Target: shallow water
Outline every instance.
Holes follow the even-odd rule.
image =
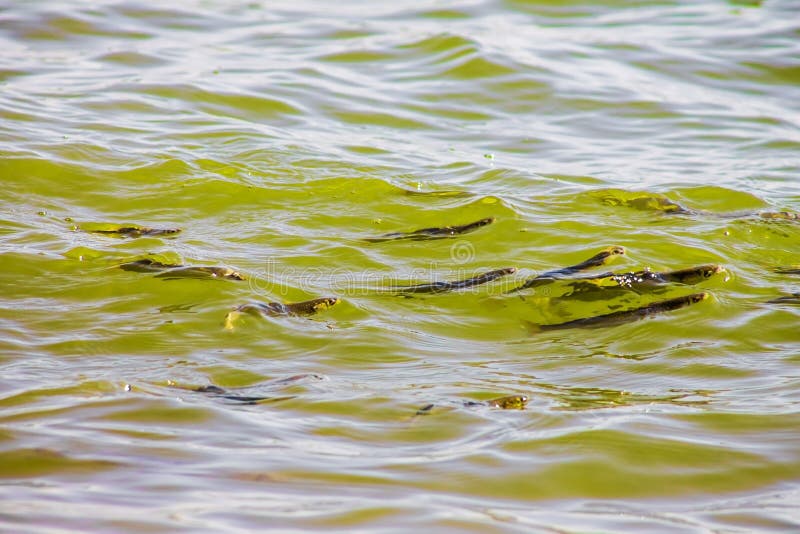
[[[234,2],[206,0],[166,6],[156,2],[0,2],[0,281],[0,530],[51,532],[349,531],[518,532],[784,532],[800,529],[800,299],[767,302],[800,291],[800,275],[774,269],[800,267],[800,221],[762,214],[800,211],[800,22],[797,1],[580,1]],[[528,277],[580,262],[611,244],[626,247],[627,254],[592,272],[676,269],[718,263],[726,270],[698,284],[571,295],[565,281],[504,296]],[[692,307],[613,326],[536,331],[536,326],[613,312],[702,291],[710,297]],[[296,301],[335,295],[343,302],[312,317],[241,317],[230,331],[222,326],[227,312],[246,302]],[[119,264],[147,257],[174,264],[231,267],[249,279],[171,279],[120,269]],[[517,266],[514,276],[458,293],[404,297],[386,288],[467,277],[486,270]],[[389,233],[466,223],[489,216],[497,222],[460,237],[428,241],[365,241]],[[90,232],[117,224],[183,229],[178,235],[131,238]],[[466,404],[512,394],[530,397],[524,411]],[[191,390],[208,384],[265,400],[252,404]]]

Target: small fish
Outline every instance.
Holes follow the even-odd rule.
[[[187,266],[179,264],[166,264],[148,258],[120,264],[120,268],[127,271],[147,273],[152,272],[157,272],[156,277],[167,279],[192,278],[223,278],[235,280],[245,280],[245,277],[240,273],[232,269],[225,267],[201,266]]]
[[[569,277],[580,272],[588,269],[605,265],[617,256],[626,254],[624,247],[618,246],[611,246],[604,249],[590,258],[573,266],[548,271],[525,281],[522,285],[509,291],[509,293],[517,292],[526,289],[540,285],[549,283],[555,280]]]
[[[438,293],[469,288],[484,284],[514,273],[518,270],[514,267],[506,268],[489,271],[470,278],[452,282],[436,282],[412,286],[393,288],[403,293]]]
[[[720,273],[725,272],[725,268],[719,265],[710,264],[700,266],[677,270],[658,273],[655,273],[655,279],[661,282],[672,282],[689,285],[693,285]]]
[[[184,265],[178,264],[167,264],[146,258],[124,263],[118,266],[122,269],[127,271],[144,273],[157,272],[162,272],[171,269],[184,267]]]
[[[435,404],[427,404],[416,411],[415,415],[418,416],[425,415],[429,415],[435,406]]]
[[[286,304],[277,302],[263,303],[253,303],[241,305],[236,308],[227,314],[224,321],[224,327],[228,330],[233,330],[235,320],[245,313],[252,315],[267,316],[288,316],[311,315],[329,308],[339,303],[340,299],[333,297],[326,297],[295,303],[288,303]]]
[[[365,241],[376,243],[395,240],[428,240],[448,238],[474,231],[484,226],[494,223],[496,218],[491,217],[478,220],[464,225],[426,228],[421,229],[409,232],[398,232],[386,234],[376,238],[366,238]]]
[[[463,406],[468,407],[486,406],[494,408],[507,409],[524,409],[530,398],[525,395],[509,395],[485,401],[462,401]],[[416,411],[415,416],[429,415],[435,407],[435,404],[429,404],[422,407]]]
[[[600,289],[606,289],[618,287],[632,289],[643,286],[659,285],[669,283],[677,283],[687,285],[694,285],[726,270],[723,266],[709,264],[685,269],[661,272],[655,272],[647,270],[625,273],[607,273],[597,276],[581,278],[570,285],[576,293]],[[602,285],[607,283],[611,285]]]
[[[780,274],[800,274],[800,268],[792,267],[781,267],[773,269],[775,270],[773,271]]]
[[[474,194],[466,191],[450,190],[429,191],[409,190],[403,189],[404,194],[410,196],[425,196],[429,197],[452,198],[474,197]]]
[[[486,401],[486,405],[497,408],[506,409],[524,409],[529,399],[527,395],[510,395]]]
[[[96,229],[88,228],[84,230],[88,232],[118,237],[128,237],[132,238],[160,236],[167,235],[172,235],[182,232],[179,228],[164,229],[152,228],[134,225],[128,226],[112,226],[109,228],[98,228]]]
[[[156,275],[157,278],[171,279],[192,278],[222,278],[236,280],[246,280],[245,276],[237,271],[226,267],[204,266],[183,266],[167,270]]]
[[[201,393],[205,393],[213,396],[230,400],[245,404],[254,404],[268,400],[273,400],[269,397],[259,396],[247,396],[232,394],[226,390],[217,386],[210,385],[193,388],[192,391]]]
[[[786,303],[791,304],[800,304],[800,292],[796,292],[788,295],[783,296],[767,301],[767,303],[772,304],[782,304]]]
[[[606,314],[573,320],[562,323],[541,325],[529,324],[532,333],[541,331],[556,330],[585,327],[586,328],[595,328],[611,326],[631,322],[662,313],[679,309],[702,301],[708,298],[709,294],[704,292],[653,303],[642,307],[614,312]]]
[[[800,220],[800,214],[786,211],[781,211],[779,212],[762,212],[758,214],[761,218],[765,219],[776,220],[785,220],[796,221]]]
[[[622,206],[644,211],[658,211],[667,214],[692,214],[694,212],[678,204],[661,194],[644,192],[629,191],[614,189],[609,189],[592,192],[590,196],[597,198],[604,204],[612,206]]]

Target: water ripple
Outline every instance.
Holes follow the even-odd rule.
[[[57,1],[0,8],[0,177],[0,370],[1,530],[260,530],[266,523],[297,530],[627,530],[647,532],[789,530],[796,526],[797,434],[798,306],[787,296],[800,291],[800,233],[798,43],[798,23],[791,2],[428,0],[413,3],[238,2],[194,1],[175,6],[109,0],[67,9]],[[625,246],[626,255],[587,273],[676,270],[710,263],[724,267],[724,274],[698,283],[577,295],[569,280],[504,295],[530,277],[575,264],[610,245]],[[710,296],[694,307],[607,328],[532,332],[530,327],[620,311],[697,290]],[[225,314],[245,302],[295,302],[326,296],[342,302],[311,317],[245,317],[232,330],[224,328]],[[236,269],[249,280],[165,279],[121,269],[120,264],[141,259]],[[477,288],[433,295],[398,295],[393,286],[463,279],[489,269],[517,267],[514,275]],[[387,234],[461,225],[491,216],[496,222],[467,234],[432,240],[369,240]],[[86,231],[99,225],[136,225],[183,230],[171,236],[116,237]],[[507,395],[528,396],[525,410],[503,410],[480,402]],[[210,385],[265,400],[252,405],[194,390]]]

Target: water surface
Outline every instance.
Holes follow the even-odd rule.
[[[800,529],[800,341],[797,298],[771,302],[800,291],[800,266],[800,221],[763,215],[800,212],[800,7],[795,1],[603,1],[232,2],[44,2],[0,2],[0,178],[0,529],[11,532],[406,531],[459,532],[786,532]],[[716,263],[726,271],[699,284],[576,299],[556,284],[509,296],[502,293],[540,273],[580,262],[611,244],[625,247],[627,254],[595,272],[662,271]],[[699,304],[650,319],[601,328],[535,332],[535,327],[621,310],[700,291],[710,296]],[[313,317],[242,318],[231,331],[222,325],[229,310],[247,302],[298,301],[322,296],[339,297],[342,303]],[[468,291],[406,298],[384,291],[391,286],[457,279],[505,266],[519,269],[513,277]],[[232,267],[249,280],[167,279],[118,268],[142,257],[176,264]],[[367,242],[382,234],[466,223],[487,217],[496,223],[451,240]],[[177,235],[128,238],[88,231],[131,224],[183,230]],[[530,397],[525,410],[506,410],[473,403],[514,393]],[[249,404],[191,390],[209,384],[265,401]]]

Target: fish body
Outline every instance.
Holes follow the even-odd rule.
[[[245,277],[237,271],[226,267],[206,266],[181,266],[179,267],[170,269],[156,275],[156,277],[168,279],[189,278],[222,278],[236,280],[245,280]]]
[[[486,405],[493,407],[504,409],[524,409],[529,399],[527,395],[510,395],[486,401]]]
[[[174,228],[152,228],[134,225],[128,226],[113,226],[108,228],[86,229],[87,232],[118,237],[127,237],[131,238],[146,237],[163,236],[174,235],[180,233],[182,229]]]
[[[516,409],[521,410],[525,408],[529,400],[528,395],[509,395],[485,401],[463,401],[461,404],[466,407],[488,406],[488,407],[504,409]],[[431,403],[424,406],[417,410],[415,416],[429,415],[437,405]]]
[[[228,330],[233,330],[235,320],[245,313],[252,315],[267,316],[298,316],[311,315],[329,308],[339,303],[340,299],[333,297],[324,297],[301,302],[284,304],[279,302],[259,303],[252,303],[241,305],[236,308],[227,314],[224,321],[224,327]]]
[[[366,241],[371,242],[381,242],[395,240],[427,240],[448,238],[468,233],[495,222],[495,217],[481,219],[464,225],[425,228],[416,230],[409,232],[397,232],[385,234],[376,238],[367,238]]]
[[[679,270],[660,272],[646,270],[624,273],[607,273],[594,277],[581,278],[570,284],[573,292],[577,293],[602,289],[621,288],[634,289],[644,286],[655,286],[670,283],[677,283],[687,285],[693,285],[703,281],[717,274],[725,271],[724,267],[718,265],[708,264]]]
[[[178,264],[167,264],[146,258],[124,263],[118,266],[122,269],[127,271],[144,273],[157,272],[162,272],[171,269],[184,267],[184,265]]]
[[[156,277],[168,279],[189,278],[223,278],[235,280],[245,280],[245,277],[237,271],[226,267],[206,266],[189,266],[178,264],[167,264],[147,258],[120,264],[120,268],[127,271],[146,273],[156,272]]]
[[[618,246],[611,246],[604,249],[587,260],[571,266],[549,271],[529,279],[517,288],[512,289],[509,293],[521,291],[536,286],[550,283],[555,280],[566,278],[588,269],[605,265],[617,256],[626,254],[624,247]]]
[[[778,212],[762,212],[758,214],[761,218],[765,219],[776,220],[787,220],[796,221],[800,220],[800,214],[792,212],[784,211]]]
[[[703,292],[653,303],[629,310],[623,310],[601,315],[577,319],[561,323],[537,325],[530,325],[533,332],[540,331],[557,330],[573,328],[594,328],[612,326],[631,322],[662,313],[676,310],[702,301],[708,298],[710,294]]]
[[[506,268],[489,271],[473,277],[453,282],[436,282],[425,284],[396,288],[398,290],[404,293],[438,293],[469,288],[484,284],[514,273],[518,270],[514,267]]]
[[[191,390],[195,392],[204,393],[217,397],[245,404],[256,404],[262,401],[270,400],[270,397],[262,396],[249,396],[232,394],[224,389],[214,385],[199,386]]]
[[[655,273],[657,280],[661,282],[673,282],[682,284],[691,285],[698,283],[715,275],[724,272],[725,268],[719,265],[713,264],[707,264],[700,266],[677,270],[659,273]]]
[[[767,301],[767,303],[772,304],[785,304],[783,303],[795,304],[800,303],[800,292],[797,292],[786,295]]]
[[[319,298],[301,302],[284,304],[279,302],[245,304],[235,309],[245,313],[253,313],[269,316],[290,315],[310,315],[331,307],[339,302],[339,298]]]

